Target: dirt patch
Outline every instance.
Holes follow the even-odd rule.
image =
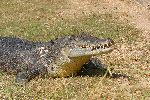
[[[64,18],[66,17],[71,19],[78,18],[79,18],[85,15],[90,15],[94,13],[103,14],[108,13],[113,14],[114,18],[118,19],[116,20],[121,20],[121,21],[129,23],[130,25],[134,25],[137,28],[143,31],[143,34],[140,35],[143,36],[144,40],[146,43],[146,45],[149,40],[150,42],[150,32],[149,34],[150,26],[150,10],[147,9],[147,6],[144,5],[149,3],[149,1],[147,0],[111,0],[101,0],[101,2],[99,2],[96,0],[70,0],[72,1],[68,1],[67,7],[65,7],[65,9],[58,10],[57,12],[59,12],[60,16]]]
[[[101,0],[101,2],[100,2],[96,0],[72,0],[67,2],[69,3],[65,5],[67,6],[55,12],[57,13],[59,17],[66,18],[66,17],[70,19],[80,18],[80,17],[89,15],[94,14],[101,14],[110,13],[118,19],[125,22],[129,22],[130,24],[134,25],[138,28],[142,29],[143,30],[150,30],[150,10],[147,9],[147,7],[145,7],[145,4],[147,4],[148,0],[145,0],[141,2],[141,0]]]
[[[60,12],[58,13],[62,18],[77,19],[78,19],[82,17],[82,16],[94,14],[103,14],[108,13],[112,14],[113,18],[116,18],[113,20],[116,20],[127,23],[138,28],[138,29],[144,31],[140,34],[139,38],[140,36],[143,40],[142,39],[139,43],[138,42],[136,47],[139,48],[143,49],[149,45],[150,39],[150,32],[149,34],[150,28],[150,10],[148,10],[146,4],[150,3],[149,2],[148,0],[111,0],[101,0],[101,2],[100,2],[97,0],[71,0],[70,2],[69,0],[67,5],[64,9],[60,9],[56,12]],[[149,52],[149,48],[146,48],[147,52]]]

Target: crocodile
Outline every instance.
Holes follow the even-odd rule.
[[[82,68],[84,64],[90,61],[90,60],[93,56],[105,53],[109,53],[113,50],[112,46],[114,43],[113,39],[107,38],[99,38],[88,34],[82,33],[83,34],[74,35],[59,37],[55,39],[50,40],[46,42],[39,42],[31,41],[14,37],[0,37],[0,70],[3,72],[14,74],[16,75],[16,82],[27,82],[36,77],[36,76],[40,76],[47,75],[54,78],[59,77],[66,77],[70,76],[74,74]]]

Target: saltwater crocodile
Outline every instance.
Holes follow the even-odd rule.
[[[8,73],[12,73],[17,74],[16,77],[16,81],[19,82],[26,82],[35,77],[41,75],[45,75],[45,74],[52,77],[64,77],[69,76],[75,73],[82,68],[83,64],[84,64],[89,61],[92,56],[105,53],[112,51],[113,40],[108,38],[106,39],[102,39],[85,34],[81,34],[79,35],[75,35],[60,37],[53,40],[51,40],[47,42],[36,42],[28,41],[26,40],[13,37],[0,37],[0,70],[4,71]]]

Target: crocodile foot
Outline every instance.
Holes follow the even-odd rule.
[[[106,72],[107,74],[107,67],[106,69],[105,64],[104,66],[98,58],[91,58],[90,61],[83,65],[82,69],[76,74],[79,76],[103,76]]]

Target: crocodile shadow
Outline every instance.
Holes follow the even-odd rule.
[[[96,77],[100,76],[101,77],[105,76],[109,78],[124,78],[131,79],[131,76],[125,75],[127,74],[119,73],[114,73],[110,74],[107,67],[106,66],[108,65],[104,65],[98,60],[95,64],[95,61],[94,63],[88,62],[88,63],[83,65],[82,69],[79,71],[78,72],[76,76],[80,76],[85,77],[85,76],[92,77]],[[111,71],[114,69],[110,69]],[[95,60],[91,60],[93,61]]]

